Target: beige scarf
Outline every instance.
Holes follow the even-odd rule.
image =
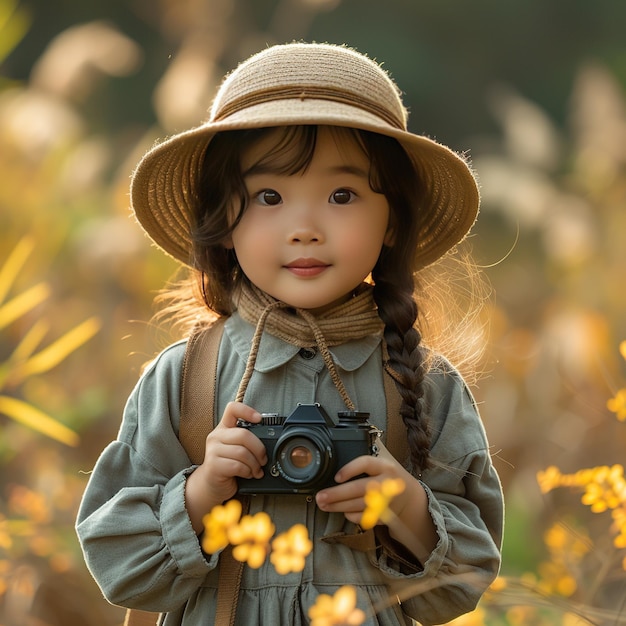
[[[315,347],[319,349],[333,381],[349,411],[355,408],[336,370],[334,362],[328,348],[349,341],[380,333],[383,329],[384,325],[377,312],[371,286],[363,282],[357,289],[351,299],[328,310],[316,317],[305,309],[295,308],[275,299],[253,285],[244,284],[236,307],[242,318],[256,327],[245,371],[237,395],[237,400],[241,401],[253,372],[263,331],[301,348]]]
[[[327,345],[332,346],[379,333],[384,325],[378,314],[373,297],[373,289],[371,285],[362,282],[351,299],[328,310],[318,316],[314,316],[304,309],[297,309],[275,299],[253,285],[247,284],[243,286],[237,306],[239,313],[243,319],[256,326],[261,318],[266,314],[265,331],[297,347],[304,348],[317,346],[316,330],[319,329]]]

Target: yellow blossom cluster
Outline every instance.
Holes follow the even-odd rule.
[[[275,531],[275,527],[267,513],[262,511],[252,515],[244,515],[238,524],[231,526],[227,531],[229,541],[233,546],[233,557],[237,560],[248,564],[248,566],[256,569],[262,566],[269,549],[269,542]]]
[[[222,549],[229,544],[233,546],[233,557],[253,568],[260,568],[270,550],[270,542],[275,532],[275,526],[267,513],[261,512],[241,517],[242,504],[234,498],[225,504],[214,507],[203,519],[205,531],[202,540],[203,550],[210,554]],[[305,561],[313,546],[308,536],[307,528],[301,524],[296,524],[287,531],[278,535],[271,544],[272,551],[270,559],[277,572],[282,575],[304,569]]]
[[[261,566],[270,550],[270,543],[275,532],[275,526],[266,512],[259,512],[252,516],[248,515],[241,517],[242,507],[240,500],[233,499],[222,505],[215,506],[203,519],[204,533],[201,546],[206,553],[211,554],[223,549],[229,544],[233,546],[233,557],[237,560],[247,563],[250,567],[257,568]],[[287,531],[279,535],[272,541],[270,560],[280,575],[303,570],[306,558],[313,548],[306,526],[297,523]],[[361,519],[361,526],[366,529],[371,528],[381,519],[384,521],[389,518],[389,505],[392,499],[404,490],[406,484],[400,479],[386,479],[381,482],[371,481],[368,485],[364,498],[366,506]]]
[[[580,470],[572,474],[562,474],[558,468],[551,466],[544,471],[538,472],[537,479],[542,493],[547,493],[552,490],[559,487],[581,488],[585,491],[581,499],[583,503],[591,507],[591,511],[599,513],[622,506],[626,503],[626,481],[624,477],[624,467],[619,464],[611,466],[601,466]]]
[[[204,532],[202,540],[202,548],[207,554],[212,554],[226,547],[229,543],[228,534],[228,530],[238,524],[241,517],[242,510],[242,506],[240,501],[232,499],[225,504],[216,506],[203,518]]]
[[[296,524],[287,531],[277,536],[272,542],[272,552],[270,559],[278,574],[284,575],[290,572],[298,572],[304,569],[306,556],[311,552],[313,545],[309,538],[307,528],[302,524]]]
[[[609,399],[607,402],[607,407],[610,411],[615,413],[618,420],[622,421],[626,421],[626,388],[621,388],[623,389],[618,390],[614,397]]]
[[[366,507],[363,512],[360,524],[363,529],[368,529],[373,528],[381,519],[384,523],[389,520],[391,513],[389,509],[389,505],[393,498],[403,492],[405,488],[405,484],[403,480],[399,478],[397,479],[385,479],[380,483],[373,480],[368,483],[364,499]]]
[[[611,466],[601,466],[580,470],[572,474],[562,474],[558,468],[552,466],[543,471],[538,472],[537,479],[542,493],[546,493],[558,487],[578,488],[583,490],[581,501],[595,513],[602,513],[610,509],[614,524],[614,529],[617,534],[614,540],[614,545],[618,548],[626,548],[626,482],[623,465],[617,464]],[[626,558],[624,564],[626,570]]]
[[[569,597],[573,595],[579,586],[575,575],[579,565],[591,547],[591,541],[586,535],[579,532],[575,532],[562,524],[556,523],[544,533],[544,542],[550,554],[550,559],[540,564],[538,570],[540,577],[538,584],[539,589],[548,594],[552,593],[560,596]]]
[[[253,568],[259,568],[270,552],[270,560],[279,575],[302,571],[305,566],[306,558],[314,548],[305,525],[297,524],[274,538],[275,526],[267,513],[262,511],[252,515],[242,515],[242,505],[239,500],[233,499],[224,504],[216,506],[203,518],[204,532],[201,545],[204,551],[211,554],[231,545],[233,558]],[[312,626],[359,626],[365,619],[365,613],[356,607],[356,589],[348,584],[340,588],[334,595],[320,594],[316,602],[308,611]],[[368,484],[365,496],[365,507],[361,522],[363,528],[371,528],[381,520],[388,520],[390,516],[389,505],[393,498],[404,491],[405,483],[400,479],[387,479],[380,482],[372,481]]]
[[[360,609],[356,608],[357,597],[355,587],[347,585],[338,589],[333,596],[326,594],[320,594],[317,599],[316,603],[310,608],[308,614],[311,620],[311,626],[358,626],[362,624],[366,616],[364,612]]]

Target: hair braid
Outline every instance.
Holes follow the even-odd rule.
[[[407,431],[412,469],[420,471],[429,467],[430,432],[427,417],[422,407],[424,372],[424,360],[421,345],[421,334],[415,326],[418,313],[417,305],[413,297],[413,280],[409,271],[406,276],[400,277],[397,272],[389,272],[386,276],[380,274],[375,277],[374,297],[378,306],[379,314],[385,324],[384,337],[386,342],[390,365],[398,375],[399,380],[395,381],[402,400],[400,414]]]
[[[380,257],[372,272],[374,284],[374,296],[380,316],[385,325],[384,335],[391,368],[398,374],[394,379],[402,400],[400,413],[407,431],[412,469],[418,472],[429,467],[430,433],[427,415],[422,403],[425,372],[424,353],[421,343],[422,338],[416,324],[419,312],[415,294],[415,276],[414,255],[422,227],[419,208],[424,191],[415,167],[398,143],[380,135],[365,133],[361,136],[372,163],[371,187],[384,194],[390,206],[390,225],[393,241],[390,246],[383,246]]]

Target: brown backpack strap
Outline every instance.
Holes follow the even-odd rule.
[[[383,382],[387,408],[387,426],[385,436],[385,446],[393,456],[397,460],[406,467],[410,459],[406,427],[405,427],[400,414],[400,409],[402,401],[401,397],[394,380],[385,368],[383,374]]]
[[[204,459],[206,438],[215,425],[215,392],[217,376],[217,363],[220,343],[224,328],[225,318],[220,318],[209,327],[194,332],[188,341],[181,372],[181,392],[179,438],[193,464],[200,465]]]
[[[209,327],[195,331],[188,340],[181,372],[181,385],[179,439],[193,464],[201,464],[204,458],[206,437],[214,427],[215,395],[218,356],[225,319],[221,318]],[[234,622],[243,564],[237,562],[226,549],[220,558],[220,567],[215,626],[232,626]],[[155,626],[161,614],[128,609],[123,626]]]
[[[160,614],[132,609],[127,609],[123,626],[155,626],[159,618]]]
[[[181,413],[179,431],[179,438],[192,462],[197,465],[204,461],[206,437],[215,426],[215,398],[217,379],[217,368],[219,349],[224,328],[225,318],[220,318],[209,327],[193,333],[188,342],[182,369],[181,396]],[[216,626],[230,626],[234,624],[243,569],[243,564],[232,557],[232,549],[229,545],[220,556],[220,565],[215,622]],[[247,499],[242,501],[243,514],[247,513],[248,504]]]
[[[204,461],[206,437],[215,426],[215,399],[217,379],[217,367],[219,351],[226,318],[220,318],[209,327],[193,332],[188,341],[182,368],[181,381],[181,410],[179,430],[179,438],[193,464],[200,464]],[[235,621],[236,610],[243,568],[243,564],[232,557],[232,549],[229,545],[220,556],[220,565],[215,622],[216,626],[232,626]],[[247,501],[242,501],[243,513],[247,513]]]

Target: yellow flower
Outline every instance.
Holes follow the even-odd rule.
[[[320,594],[315,603],[308,611],[311,626],[358,626],[362,624],[366,617],[364,612],[356,607],[356,589],[352,586],[341,586],[333,596],[325,594]]]
[[[578,587],[577,582],[573,575],[569,572],[566,565],[561,562],[543,562],[537,567],[541,578],[538,584],[539,589],[548,594],[554,594],[565,597],[569,597],[574,594]]]
[[[215,506],[203,519],[203,523],[205,531],[202,540],[202,548],[208,554],[212,554],[226,547],[229,543],[227,533],[228,529],[237,524],[241,516],[242,509],[241,502],[233,499],[222,505]]]
[[[287,531],[278,535],[272,542],[272,552],[270,559],[278,574],[283,575],[292,572],[299,572],[304,569],[306,556],[311,552],[313,545],[308,536],[308,529],[302,524],[296,524]]]
[[[557,467],[552,466],[537,474],[537,479],[542,492],[546,493],[558,487],[575,487],[584,489],[584,493],[581,499],[582,503],[591,507],[592,511],[598,513],[617,508],[626,502],[626,480],[624,476],[624,469],[622,465],[617,464],[612,466],[601,466],[579,470],[573,474],[561,474]]]
[[[626,481],[624,477],[624,469],[622,465],[617,464],[610,467],[604,466],[593,468],[593,476],[585,486],[585,492],[581,499],[583,503],[590,506],[592,511],[598,513],[604,512],[608,509],[614,509],[618,507],[626,501]]]
[[[566,556],[572,560],[579,560],[590,551],[591,542],[584,531],[573,532],[561,523],[556,523],[544,533],[544,543],[552,555],[561,557]]]
[[[618,420],[622,421],[626,421],[626,388],[622,388],[617,392],[615,396],[607,401],[607,407],[611,412],[615,413]]]
[[[538,608],[533,606],[523,606],[514,606],[506,611],[506,623],[512,626],[525,626],[528,624],[533,624],[537,623]]]
[[[238,525],[229,527],[227,531],[228,540],[234,546],[232,554],[235,559],[241,562],[247,563],[249,567],[258,568],[263,564],[268,551],[270,541],[275,531],[275,527],[267,513],[261,511],[252,516],[248,515],[244,516]]]
[[[537,472],[537,480],[541,493],[545,494],[562,485],[561,482],[562,475],[559,469],[555,466],[551,466],[542,471]]]
[[[47,503],[44,495],[31,490],[23,486],[14,486],[10,492],[8,504],[10,510],[17,514],[25,517],[35,523],[43,524],[50,521],[52,514]]]
[[[573,531],[560,523],[556,523],[544,533],[545,544],[550,554],[550,560],[542,563],[537,567],[541,577],[536,586],[545,593],[569,597],[573,595],[578,587],[576,575],[580,568],[580,564],[586,554],[590,551],[591,541],[583,530]]]
[[[366,507],[363,512],[360,524],[363,529],[368,529],[372,528],[381,520],[385,522],[390,519],[389,504],[394,497],[403,492],[405,488],[405,484],[403,480],[399,479],[386,479],[379,483],[376,481],[369,482],[364,497]]]

